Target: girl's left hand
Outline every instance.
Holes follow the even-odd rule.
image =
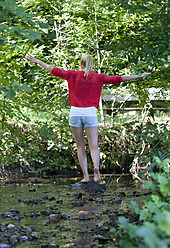
[[[28,61],[28,62],[37,63],[38,60],[33,56],[29,54],[28,55],[27,57],[26,57]]]

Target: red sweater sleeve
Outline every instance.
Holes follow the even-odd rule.
[[[109,76],[105,74],[99,74],[102,76],[103,84],[111,84],[115,85],[116,84],[120,84],[122,81],[122,77],[120,76]]]
[[[68,80],[71,75],[71,70],[63,70],[59,68],[54,67],[51,72],[52,75],[63,79]]]

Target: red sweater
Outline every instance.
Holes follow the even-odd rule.
[[[59,68],[53,68],[52,72],[51,70],[52,75],[66,80],[68,81],[69,95],[69,104],[70,106],[81,107],[88,107],[95,106],[97,109],[99,106],[99,102],[103,85],[104,84],[118,84],[122,82],[122,77],[120,76],[108,76],[105,74],[98,74],[94,72],[91,71],[88,75],[89,76],[84,76],[84,71],[67,70],[63,70]]]

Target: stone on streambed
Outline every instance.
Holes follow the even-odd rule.
[[[86,185],[86,183],[74,183],[76,184],[71,184],[72,189],[73,188],[84,189]]]
[[[6,218],[11,218],[15,216],[16,215],[12,212],[7,212],[3,214],[3,217]]]
[[[30,188],[29,191],[30,192],[36,192],[36,186],[35,188],[34,186]]]
[[[15,227],[15,225],[11,224],[10,224],[6,227],[9,229],[14,229]]]
[[[86,185],[86,186],[85,190],[87,191],[96,192],[94,193],[99,192],[104,192],[107,188],[105,184],[100,184],[93,181],[89,181]]]
[[[103,245],[107,243],[112,241],[113,240],[109,237],[107,237],[101,236],[100,235],[98,236],[94,239],[95,240],[93,241],[98,240],[100,246],[101,243]]]
[[[48,248],[59,248],[59,245],[54,242],[51,242],[48,246]]]
[[[41,237],[41,233],[36,232],[32,232],[30,236],[31,236],[32,239],[40,239]]]
[[[13,236],[9,238],[9,240],[10,244],[14,246],[15,245],[19,242],[16,236]]]
[[[31,234],[32,233],[32,229],[28,227],[27,230],[27,234]]]
[[[0,244],[0,248],[12,248],[11,245],[4,244]]]
[[[107,188],[105,184],[100,184],[93,181],[90,181],[86,183],[80,183],[72,184],[71,187],[74,188],[85,189],[86,191],[95,192],[95,193],[98,192],[104,192]]]
[[[41,245],[41,248],[59,248],[59,245],[54,242],[51,242],[47,245]]]
[[[18,236],[17,238],[19,242],[26,242],[28,239],[28,237],[26,236]]]

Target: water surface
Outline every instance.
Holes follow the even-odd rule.
[[[110,228],[114,226],[118,232],[119,230],[117,218],[122,215],[126,216],[133,216],[132,210],[127,207],[131,200],[141,202],[147,196],[142,184],[138,181],[133,180],[131,176],[105,175],[102,178],[102,183],[105,183],[108,188],[103,192],[86,192],[84,188],[71,187],[81,181],[80,178],[68,178],[64,177],[46,178],[33,178],[18,180],[12,180],[7,182],[1,181],[0,198],[0,223],[1,227],[0,236],[0,243],[11,244],[12,241],[16,240],[15,247],[19,248],[58,247],[54,245],[61,247],[108,247],[112,245],[116,245],[115,234],[110,232]],[[9,224],[13,224],[13,229],[9,230]]]

